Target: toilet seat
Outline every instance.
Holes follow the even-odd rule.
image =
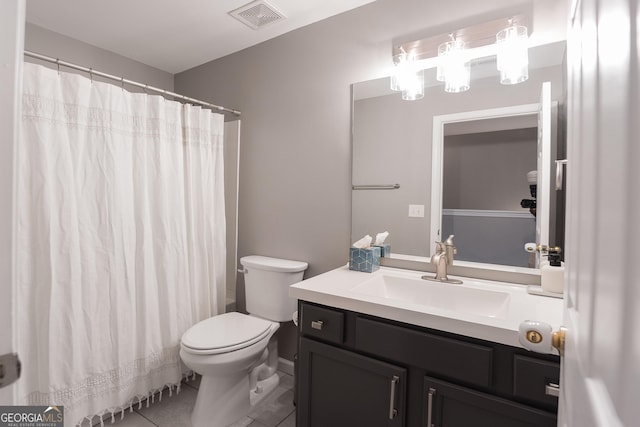
[[[212,355],[231,352],[248,347],[260,341],[271,333],[273,326],[273,322],[236,312],[231,312],[206,319],[194,325],[183,334],[181,343],[184,350],[194,354]]]

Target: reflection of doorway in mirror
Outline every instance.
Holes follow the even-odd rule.
[[[431,206],[431,240],[447,239],[447,230],[442,230],[443,216],[443,157],[445,129],[448,135],[456,134],[488,132],[512,129],[538,127],[537,167],[531,169],[537,170],[536,210],[535,222],[536,228],[536,243],[546,245],[558,231],[558,217],[563,220],[564,212],[557,203],[558,197],[551,197],[553,190],[550,185],[550,165],[556,158],[559,140],[556,134],[558,128],[556,124],[557,116],[557,105],[550,101],[548,94],[551,86],[547,83],[542,83],[543,96],[540,103],[471,111],[433,116],[432,159]],[[503,247],[489,247],[478,235],[478,230],[468,230],[467,234],[474,236],[485,252],[489,252],[487,256]],[[529,194],[528,182],[522,185],[525,192],[520,200]],[[496,265],[486,262],[472,261],[479,265]],[[515,124],[524,118],[528,120],[529,124]],[[461,237],[460,232],[456,231],[457,248]],[[540,265],[537,256],[535,261],[526,265]],[[520,246],[515,252],[524,252],[524,247]],[[488,208],[481,213],[486,216]],[[465,213],[474,212],[468,209]],[[528,218],[527,214],[519,213]],[[463,259],[457,255],[458,260]],[[502,233],[497,231],[492,234]],[[525,173],[523,180],[527,178]],[[525,209],[517,208],[521,211]]]
[[[456,235],[457,260],[524,267],[533,267],[536,260],[522,249],[525,243],[535,241],[536,233],[536,221],[534,216],[520,205],[522,199],[530,196],[526,173],[536,169],[537,145],[537,119],[534,115],[521,117],[517,128],[493,123],[499,119],[484,120],[481,126],[468,121],[463,128],[457,124],[447,124],[444,129],[442,213],[442,236]],[[484,129],[502,129],[485,132]]]

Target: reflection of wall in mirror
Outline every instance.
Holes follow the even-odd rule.
[[[520,200],[530,196],[526,173],[536,168],[537,128],[526,128],[445,136],[443,155],[443,201],[442,236],[456,234],[457,260],[524,267],[532,267],[530,255],[522,250],[525,243],[535,241],[535,218],[526,210],[521,208]]]
[[[529,81],[515,86],[501,86],[495,77],[474,80],[470,91],[456,94],[445,93],[440,86],[425,89],[425,97],[418,101],[403,101],[398,93],[354,101],[353,120],[353,158],[352,183],[361,185],[400,183],[400,190],[352,191],[352,239],[386,230],[390,232],[389,242],[393,253],[421,256],[428,256],[433,242],[429,242],[430,224],[431,152],[432,126],[433,116],[532,103],[537,103],[542,82],[552,81],[552,99],[560,99],[562,92],[562,66],[530,70]],[[409,204],[425,205],[425,218],[408,217]],[[524,184],[523,193],[526,197],[528,187]]]

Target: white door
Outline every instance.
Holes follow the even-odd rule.
[[[565,324],[567,328],[565,356],[562,365],[559,425],[575,427],[610,426],[640,426],[640,244],[640,107],[638,22],[640,18],[638,0],[576,0],[568,39],[568,148],[567,183]]]
[[[536,218],[536,242],[540,245],[549,246],[550,195],[551,189],[550,184],[551,168],[551,155],[552,123],[551,110],[552,106],[551,99],[551,82],[544,82],[542,85],[538,115],[537,167],[538,174],[537,175]]]
[[[15,352],[13,328],[13,234],[13,206],[14,145],[17,140],[21,92],[25,13],[25,0],[17,1],[0,1],[0,173],[0,356]],[[0,405],[9,405],[13,403],[13,386],[0,388]],[[5,371],[11,367],[4,366]]]

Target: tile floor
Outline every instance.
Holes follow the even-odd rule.
[[[105,421],[105,426],[124,427],[191,427],[190,417],[195,401],[199,382],[199,378],[194,381],[184,382],[181,388],[181,392],[170,397],[164,395],[161,403],[151,404],[147,409],[143,404],[142,408],[131,413],[127,411],[124,419],[120,421],[118,416],[115,424],[110,424],[110,419]],[[295,408],[293,404],[293,376],[279,371],[280,377],[280,383],[274,392],[259,404],[243,419],[228,427],[295,427]]]

